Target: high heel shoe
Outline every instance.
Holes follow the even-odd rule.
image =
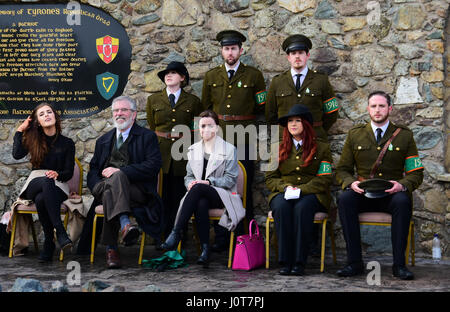
[[[209,244],[202,244],[202,252],[200,256],[197,261],[197,264],[204,265],[202,266],[207,267],[209,263],[209,252],[210,252],[209,248]]]
[[[164,243],[160,245],[160,248],[166,250],[175,250],[179,243],[181,239],[181,231],[173,230],[172,231]]]

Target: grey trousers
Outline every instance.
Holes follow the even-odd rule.
[[[119,216],[124,213],[131,214],[133,207],[146,203],[146,195],[135,185],[130,183],[126,175],[122,171],[118,171],[108,178],[96,184],[93,190],[93,195],[102,202],[104,213],[102,237],[102,243],[106,245],[117,245],[120,227]]]

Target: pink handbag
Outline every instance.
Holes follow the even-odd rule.
[[[233,270],[247,270],[247,271],[263,266],[265,263],[265,248],[263,236],[259,232],[259,228],[257,223],[253,218],[249,225],[249,234],[238,236],[236,240],[236,245],[235,249],[233,262],[232,267]],[[252,232],[253,224],[255,225],[256,229],[256,233]]]

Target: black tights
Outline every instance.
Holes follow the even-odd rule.
[[[66,231],[61,220],[61,205],[63,201],[67,199],[67,195],[58,187],[55,184],[55,180],[45,177],[38,177],[30,181],[26,190],[24,191],[23,196],[26,199],[33,200],[36,206],[40,222],[41,222],[46,239],[53,239],[53,229],[56,229],[57,235]]]
[[[217,191],[211,186],[204,184],[195,184],[185,197],[179,216],[175,225],[174,229],[181,232],[186,225],[193,214],[194,214],[197,226],[198,233],[201,244],[209,244],[209,209],[223,208],[224,205]]]

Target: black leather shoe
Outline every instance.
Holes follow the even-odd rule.
[[[49,240],[45,239],[44,242],[43,250],[40,254],[38,258],[39,262],[42,263],[50,262],[53,260],[53,256],[55,248],[55,242],[54,244],[53,240]]]
[[[393,266],[392,268],[393,272],[393,276],[403,280],[413,280],[414,278],[414,274],[405,267],[407,266]]]
[[[122,243],[126,246],[131,246],[137,243],[137,241],[140,235],[140,233],[139,229],[135,226],[134,226],[129,223],[121,230],[122,238]]]
[[[209,244],[202,244],[202,252],[200,256],[197,261],[197,264],[204,265],[202,266],[207,267],[209,263]]]
[[[181,239],[182,235],[181,231],[173,230],[172,231],[166,240],[163,244],[161,244],[160,248],[164,250],[175,250],[177,247]]]
[[[292,270],[291,266],[286,266],[282,268],[281,268],[279,272],[280,275],[290,275],[291,273],[291,268]]]
[[[335,273],[340,277],[349,277],[363,274],[364,272],[364,267],[361,263],[360,265],[348,265],[342,269],[339,270]]]
[[[57,234],[57,237],[58,243],[61,249],[64,251],[67,249],[71,248],[73,244],[66,232],[62,232],[61,234]]]
[[[291,273],[291,275],[299,276],[303,276],[305,274],[304,267],[301,265],[296,265],[292,268]]]

